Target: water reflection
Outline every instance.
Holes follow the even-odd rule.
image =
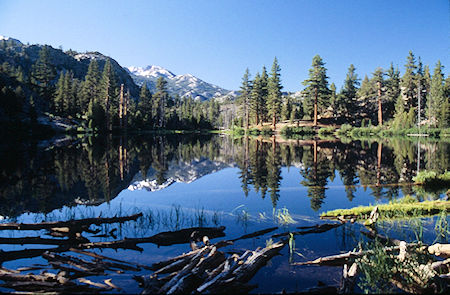
[[[41,148],[35,143],[1,144],[0,149],[0,215],[12,217],[25,212],[49,212],[64,205],[93,204],[111,200],[127,187],[149,188],[142,183],[151,183],[151,190],[163,189],[175,181],[190,182],[208,174],[230,166],[238,167],[243,197],[253,190],[263,198],[269,196],[275,209],[280,198],[281,168],[294,166],[300,168],[299,185],[306,187],[312,210],[318,211],[325,200],[329,183],[339,176],[343,183],[348,200],[354,200],[357,185],[369,190],[376,200],[396,198],[400,193],[407,194],[417,193],[420,198],[438,198],[441,192],[426,192],[409,184],[419,169],[431,169],[441,172],[450,169],[450,144],[444,142],[395,140],[342,142],[334,139],[325,140],[313,139],[286,141],[273,138],[244,138],[234,139],[229,137],[188,135],[152,136],[138,136],[76,139],[66,146]]]

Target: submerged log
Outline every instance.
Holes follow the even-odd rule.
[[[71,243],[74,241],[67,239],[52,239],[37,237],[22,237],[14,238],[0,237],[0,244],[13,244],[20,245],[29,244],[50,245],[65,245],[69,243]]]
[[[350,251],[346,253],[335,255],[320,257],[316,259],[311,261],[301,262],[292,263],[292,265],[300,266],[307,265],[315,265],[338,266],[342,266],[351,262],[353,262],[354,259],[362,257],[373,252],[372,250],[367,250],[361,251]],[[388,252],[399,250],[398,246],[393,247],[385,247],[384,250]]]
[[[354,289],[357,277],[359,271],[357,263],[353,263],[349,269],[347,264],[344,265],[343,270],[343,276],[341,281],[341,285],[339,291],[340,294],[343,294],[354,293]]]
[[[321,224],[309,227],[297,227],[300,229],[304,229],[303,231],[287,232],[272,235],[273,238],[288,236],[291,234],[296,235],[303,235],[313,233],[322,233],[330,230],[334,228],[340,227],[343,223],[329,223],[325,224]]]
[[[256,237],[258,237],[271,232],[279,228],[277,227],[272,227],[270,228],[269,228],[261,230],[248,234],[243,235],[243,236],[236,238],[230,241],[234,242],[240,240]]]
[[[191,236],[193,232],[198,232],[198,237],[209,236],[214,237],[212,238],[225,236],[224,229],[226,228],[222,226],[217,228],[215,227],[197,227],[179,230],[180,231],[175,231],[165,232],[159,233],[153,236],[141,238],[128,238],[121,240],[106,242],[95,242],[79,244],[76,248],[112,248],[116,249],[120,248],[125,249],[130,249],[140,251],[144,250],[136,245],[142,243],[153,243],[159,246],[167,246],[175,244],[185,243],[189,243],[191,240]]]
[[[151,270],[151,268],[145,265],[134,263],[129,262],[105,256],[95,253],[87,251],[79,250],[81,249],[70,248],[69,251],[89,256],[97,259],[102,261],[102,263],[108,264],[113,262],[104,261],[107,260],[113,261],[115,262],[112,267],[119,268],[121,268],[125,270],[129,270],[140,271],[141,268]]]
[[[137,214],[131,215],[130,216],[118,217],[104,218],[100,217],[94,218],[90,218],[75,220],[52,222],[46,222],[30,224],[26,223],[6,223],[0,224],[0,230],[31,230],[52,229],[56,229],[53,231],[60,231],[64,232],[70,230],[71,228],[75,228],[86,225],[95,225],[115,223],[120,223],[137,219],[144,215],[141,213]]]
[[[20,259],[37,257],[48,251],[55,252],[62,252],[67,251],[67,247],[66,246],[63,246],[55,248],[37,249],[28,249],[12,251],[4,251],[0,249],[0,264],[6,261],[10,261]]]

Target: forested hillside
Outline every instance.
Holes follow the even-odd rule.
[[[72,50],[65,51],[46,45],[25,45],[17,40],[3,37],[0,41],[0,121],[11,131],[32,131],[40,124],[57,119],[64,121],[65,125],[80,132],[104,132],[126,127],[137,129],[151,129],[160,128],[177,129],[213,128],[218,116],[218,104],[213,101],[202,103],[189,98],[184,99],[169,97],[164,79],[158,80],[156,93],[151,94],[146,85],[138,87],[125,69],[113,59],[96,52],[79,53]]]

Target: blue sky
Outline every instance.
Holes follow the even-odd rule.
[[[57,47],[61,45],[65,50],[70,48],[78,51],[95,50],[115,58],[122,66],[142,66],[153,64],[162,66],[177,74],[190,73],[204,80],[229,89],[238,89],[246,66],[253,76],[264,64],[270,70],[274,55],[279,59],[283,84],[288,92],[302,89],[301,81],[307,78],[309,68],[314,54],[320,54],[326,63],[330,80],[340,87],[350,64],[354,64],[360,77],[373,72],[377,66],[388,67],[391,61],[402,71],[409,49],[433,69],[438,59],[446,66],[445,74],[450,66],[450,13],[448,0],[381,0],[377,1],[355,0],[308,0],[279,0],[221,1],[217,0],[187,1],[162,0],[158,1],[64,1],[0,0],[0,35],[10,36],[25,42],[47,44]]]

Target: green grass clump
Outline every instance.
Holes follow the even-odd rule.
[[[440,200],[419,202],[409,195],[405,197],[397,200],[391,201],[387,204],[382,204],[378,205],[378,210],[380,215],[379,219],[382,220],[411,218],[412,217],[425,217],[439,214],[443,211],[450,211],[450,202]],[[336,217],[341,216],[348,217],[350,216],[360,220],[363,219],[367,219],[375,206],[359,206],[349,209],[339,209],[326,212],[321,214],[321,217]]]
[[[320,128],[318,132],[319,136],[324,137],[324,136],[333,135],[335,133],[336,129],[335,127],[332,126],[328,127]]]
[[[267,136],[271,136],[273,134],[273,130],[270,127],[266,126],[262,128],[260,132],[262,134],[260,135]]]
[[[294,135],[303,135],[301,136],[308,135],[314,135],[317,133],[316,132],[315,128],[307,126],[297,127],[295,127],[286,126],[282,128],[281,133],[283,135],[287,137]]]
[[[342,136],[343,135],[349,135],[350,131],[355,127],[353,127],[349,124],[345,124],[341,125],[340,129],[337,130],[337,134]]]

